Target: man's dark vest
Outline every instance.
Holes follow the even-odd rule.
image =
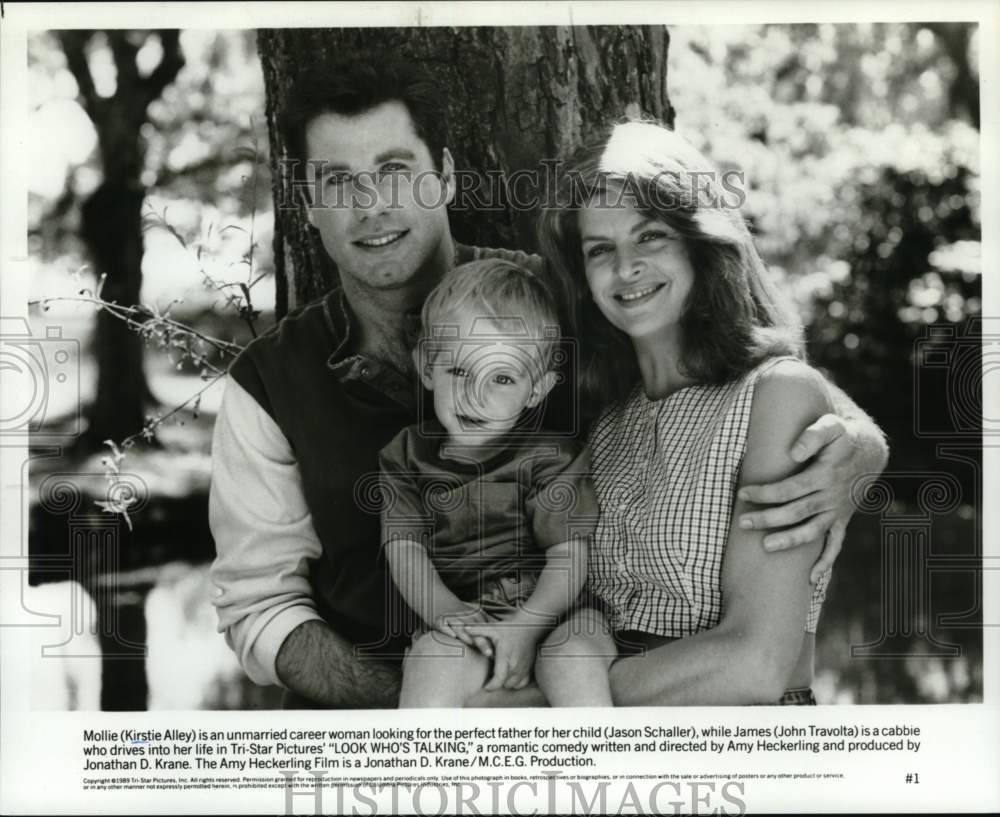
[[[400,656],[409,624],[404,619],[405,606],[394,587],[380,555],[380,527],[377,497],[373,497],[371,475],[377,472],[377,453],[405,426],[416,423],[418,415],[362,378],[344,378],[331,368],[331,356],[341,343],[347,328],[342,315],[340,290],[335,290],[320,300],[291,313],[266,333],[251,343],[230,367],[230,375],[250,394],[281,428],[292,447],[300,469],[304,494],[318,538],[323,546],[322,556],[310,564],[310,576],[318,611],[337,632],[368,652]],[[459,246],[459,263],[478,257],[501,257],[540,270],[541,258],[502,250],[484,250]],[[546,411],[546,425],[550,413],[560,413],[554,391]]]

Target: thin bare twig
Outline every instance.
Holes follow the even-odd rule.
[[[46,308],[48,304],[59,302],[72,302],[89,304],[105,310],[114,316],[122,320],[131,328],[142,333],[149,332],[150,320],[158,323],[180,334],[190,336],[205,343],[223,354],[235,357],[244,348],[238,344],[207,335],[144,306],[122,306],[114,302],[107,301],[95,296],[79,295],[50,297],[29,301],[29,305]],[[206,362],[215,372],[220,370]]]

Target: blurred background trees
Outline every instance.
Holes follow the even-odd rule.
[[[214,553],[207,521],[210,435],[222,387],[214,386],[154,431],[160,447],[137,446],[121,468],[139,479],[150,498],[131,529],[122,519],[97,511],[92,502],[105,499],[111,451],[89,455],[85,446],[53,458],[46,444],[67,442],[60,434],[79,406],[106,406],[114,428],[90,432],[93,443],[136,435],[209,386],[181,338],[168,334],[154,316],[168,316],[209,335],[244,344],[273,320],[271,191],[263,123],[264,93],[254,31],[173,31],[166,45],[176,36],[175,75],[156,98],[113,100],[124,90],[116,60],[131,61],[122,72],[151,76],[164,57],[163,33],[122,31],[67,35],[90,75],[72,70],[61,37],[44,31],[29,39],[30,98],[28,156],[31,169],[28,208],[31,297],[76,297],[96,290],[103,259],[84,239],[91,221],[99,221],[107,239],[131,241],[127,295],[105,283],[101,296],[124,305],[144,304],[141,334],[86,304],[56,301],[34,314],[32,331],[43,338],[51,325],[81,342],[81,354],[66,388],[49,390],[43,431],[32,439],[31,484],[39,487],[49,473],[77,472],[74,485],[84,497],[73,515],[55,512],[32,492],[30,543],[34,583],[74,578],[96,599],[104,655],[101,708],[236,706],[267,700],[265,691],[245,683],[235,660],[215,633],[204,566]],[[106,161],[117,162],[117,148],[84,111],[88,92],[98,107],[130,106],[130,190],[98,206],[90,205],[98,191],[108,191]],[[117,545],[114,565],[94,547],[60,572],[45,565],[61,565],[75,529],[89,530],[104,525]],[[141,411],[104,382],[141,384],[143,361],[149,393]],[[180,684],[172,645],[183,632],[184,653],[194,661],[188,682]],[[102,355],[101,321],[125,331],[109,354]],[[138,357],[123,365],[121,355],[129,342],[138,346]],[[131,222],[119,223],[118,211],[129,206]],[[210,349],[203,350],[212,362],[225,365]],[[155,677],[153,667],[162,666],[166,675]]]
[[[957,397],[940,382],[919,394],[914,363],[917,343],[930,326],[952,326],[957,336],[981,311],[978,80],[971,71],[978,57],[974,25],[873,24],[765,26],[750,30],[725,27],[675,29],[671,51],[672,99],[678,112],[677,127],[717,161],[745,172],[748,212],[765,258],[794,294],[807,325],[810,357],[877,419],[892,441],[894,470],[926,469],[931,442],[915,433],[913,408],[918,401],[930,428],[947,428],[949,407]],[[975,486],[966,468],[959,474],[970,494]]]
[[[141,286],[142,236],[142,208],[147,193],[142,181],[146,149],[139,133],[148,120],[147,108],[176,77],[183,65],[178,31],[112,31],[100,33],[112,60],[97,86],[87,57],[96,53],[92,43],[98,32],[83,30],[60,31],[58,39],[79,92],[78,101],[96,130],[102,180],[80,205],[80,235],[101,284],[101,294],[106,300],[124,305],[138,304]],[[87,430],[82,440],[98,447],[107,439],[122,439],[141,426],[151,396],[145,378],[141,338],[132,328],[105,310],[97,315],[94,353],[97,360],[98,382],[94,401],[86,408]]]
[[[37,34],[29,40],[30,132],[29,246],[33,264],[32,296],[73,296],[83,289],[96,290],[100,274],[115,269],[103,283],[102,298],[124,305],[142,304],[207,329],[222,328],[227,337],[244,343],[252,335],[238,308],[246,305],[241,286],[271,272],[271,200],[263,110],[263,89],[254,31],[75,31]],[[46,314],[68,324],[95,352],[81,359],[81,396],[98,426],[90,435],[99,444],[109,437],[118,441],[138,431],[158,406],[172,406],[181,390],[170,377],[192,375],[187,361],[177,370],[180,354],[147,357],[151,394],[147,395],[140,354],[128,351],[131,345],[156,346],[160,339],[131,331],[105,313],[80,306],[55,303]],[[273,308],[273,289],[259,281],[252,294],[265,312]],[[61,405],[48,412],[57,421]]]
[[[555,60],[512,75],[503,95],[490,84],[515,34],[458,32],[453,43],[470,62],[438,64],[443,80],[461,90],[453,111],[466,153],[457,156],[459,166],[511,170],[594,132],[601,104],[614,108],[623,90],[586,73],[629,66],[664,77],[677,128],[723,167],[743,171],[747,214],[765,259],[794,297],[807,325],[810,357],[875,417],[891,438],[891,472],[917,476],[945,472],[957,479],[961,495],[953,508],[930,516],[934,557],[977,555],[982,500],[978,419],[981,415],[977,324],[981,312],[978,31],[967,24],[896,24],[673,27],[656,57],[636,58],[633,50],[654,45],[583,30],[557,49],[553,31],[518,30],[516,46]],[[244,343],[274,319],[275,293],[285,276],[273,277],[271,182],[264,86],[255,32],[180,31],[175,79],[145,109],[149,121],[139,125],[145,234],[140,301],[215,336]],[[885,514],[857,514],[834,577],[820,630],[817,690],[823,702],[965,701],[981,696],[981,614],[978,576],[972,569],[934,577],[936,608],[917,623],[961,650],[954,658],[915,640],[907,660],[859,659],[850,648],[879,638],[884,577],[880,574],[887,516],[921,513],[919,490],[900,478]],[[90,260],[81,236],[85,203],[105,181],[99,133],[85,110],[86,90],[76,81],[58,37],[40,32],[29,41],[33,167],[29,220],[34,296],[73,295],[97,282],[91,270],[71,275]],[[199,416],[158,429],[161,452],[135,452],[129,469],[142,474],[154,499],[135,520],[136,532],[120,530],[131,567],[158,565],[159,573],[135,573],[138,603],[179,616],[170,592],[183,588],[182,607],[207,629],[213,621],[203,569],[212,552],[204,514],[210,432],[217,396],[206,391]],[[226,658],[210,658],[211,645],[224,655],[221,637],[191,627],[187,643],[204,645],[198,661],[216,672],[182,701],[151,677],[149,706],[238,706],[268,703]],[[147,383],[155,403],[169,408],[204,386],[196,366],[148,336]],[[90,402],[99,394],[93,308],[57,304],[35,318],[37,335],[47,320],[82,340],[80,392]],[[267,82],[280,93],[299,55],[319,56],[322,46],[308,30],[261,33]],[[486,218],[454,213],[459,238],[493,244],[526,243],[525,224],[507,214]],[[536,78],[599,88],[578,111],[561,107],[558,98],[539,100],[528,123],[517,115],[516,93],[539,93]],[[107,34],[96,32],[83,49],[97,96],[114,95],[115,53]],[[430,54],[451,31],[340,33],[340,48],[358,47],[365,36],[396,38],[387,46]],[[168,56],[162,37],[145,32],[130,35],[140,78]],[[280,264],[299,261],[307,235],[294,213],[279,218]],[[33,518],[33,547],[63,540],[42,512]],[[310,269],[300,299],[326,285],[331,271]],[[545,116],[534,143],[521,133]],[[928,346],[942,354],[918,366]],[[50,406],[51,428],[59,425],[59,406]],[[169,628],[149,622],[149,639]],[[958,624],[942,625],[944,613],[956,613]]]

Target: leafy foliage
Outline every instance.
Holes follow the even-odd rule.
[[[878,420],[893,442],[894,467],[928,467],[927,448],[915,440],[912,413],[882,399],[885,394],[912,395],[931,414],[946,415],[948,393],[916,394],[914,348],[930,325],[954,326],[958,334],[981,311],[979,134],[964,98],[962,79],[975,65],[975,27],[906,24],[719,27],[674,30],[670,54],[671,99],[678,112],[677,128],[725,168],[736,167],[744,173],[747,212],[763,255],[793,295],[807,324],[811,358]],[[964,52],[955,52],[954,43],[969,43]]]

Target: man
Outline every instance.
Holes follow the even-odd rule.
[[[453,160],[444,143],[442,106],[437,90],[415,66],[382,60],[376,64],[345,64],[295,88],[283,124],[293,158],[306,160],[308,218],[338,270],[341,285],[323,299],[293,314],[249,346],[233,365],[215,430],[210,518],[218,554],[212,572],[221,629],[253,681],[285,686],[288,705],[356,708],[396,706],[400,679],[398,657],[404,647],[404,606],[379,559],[379,506],[368,492],[380,449],[405,426],[416,422],[420,406],[410,350],[421,303],[447,269],[477,257],[502,256],[539,269],[540,259],[525,254],[460,246],[451,237],[447,208],[455,193]],[[886,449],[879,430],[849,401],[843,419],[829,415],[804,432],[792,454],[801,462],[816,455],[811,466],[796,477],[751,491],[750,501],[787,503],[749,516],[753,527],[798,526],[776,535],[779,548],[809,541],[828,531],[830,541],[818,571],[833,563],[850,513],[849,489],[856,477],[883,468]],[[535,692],[484,694],[482,704],[543,703]]]

